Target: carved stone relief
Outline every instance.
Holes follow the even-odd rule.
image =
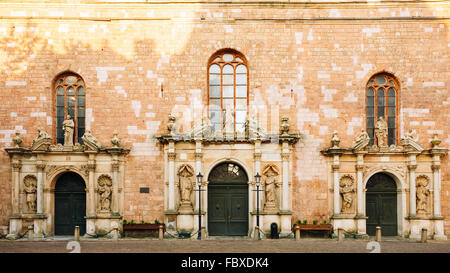
[[[351,213],[352,211],[354,196],[355,189],[354,186],[354,180],[353,176],[349,175],[343,175],[340,180],[340,194],[342,198],[341,214],[342,213]]]
[[[24,187],[24,192],[26,196],[26,200],[27,210],[28,212],[35,213],[36,212],[37,198],[37,180],[35,176],[31,175],[26,175],[23,181]]]
[[[429,184],[430,181],[428,177],[424,175],[419,175],[416,179],[416,206],[417,214],[427,214],[429,211],[429,205],[430,191],[428,188]]]
[[[97,190],[98,194],[99,206],[100,211],[109,212],[111,211],[111,203],[112,183],[112,178],[107,175],[101,175],[98,179],[98,186]]]

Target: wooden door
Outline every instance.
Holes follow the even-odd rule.
[[[84,235],[86,228],[86,222],[85,218],[86,212],[86,200],[85,185],[83,179],[78,174],[72,173],[65,173],[57,180],[55,188],[55,235],[73,235],[75,226],[79,226],[80,230],[80,235]]]
[[[374,236],[376,231],[377,225],[381,227],[383,236],[397,236],[397,196],[395,183],[391,177],[385,174],[377,174],[370,178],[367,184],[366,201],[366,214],[367,218],[366,227],[368,235]]]

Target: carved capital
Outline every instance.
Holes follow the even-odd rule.
[[[43,172],[46,166],[46,163],[43,161],[38,161],[36,164],[37,169],[39,172]]]
[[[261,154],[261,152],[257,153],[255,151],[254,156],[254,160],[257,161],[261,161],[262,152]]]
[[[95,171],[96,167],[96,164],[94,163],[88,163],[87,166],[87,168],[89,172],[94,171]]]
[[[334,172],[339,171],[340,165],[338,164],[332,164],[332,169]]]
[[[356,171],[363,171],[364,167],[364,165],[359,165],[359,164],[355,166]]]
[[[195,159],[197,160],[201,160],[203,156],[203,153],[199,152],[195,152]]]
[[[417,165],[413,164],[408,164],[410,165],[407,165],[409,171],[415,171],[417,169]]]
[[[176,153],[174,152],[170,152],[169,151],[168,156],[169,161],[174,161],[176,157]]]
[[[120,164],[119,163],[118,161],[113,161],[111,164],[113,172],[114,171],[118,171],[119,169]]]
[[[13,161],[11,164],[12,167],[14,171],[20,171],[20,170],[22,166],[22,164],[20,160],[16,161]]]
[[[439,165],[434,164],[430,166],[432,167],[431,168],[433,172],[438,171],[440,170],[441,166]]]
[[[289,159],[290,153],[281,153],[281,157],[283,161],[288,161]]]

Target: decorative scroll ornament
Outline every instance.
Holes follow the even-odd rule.
[[[363,129],[362,128],[361,132],[354,142],[353,141],[352,149],[356,151],[362,150],[364,148],[369,144],[370,140],[370,138],[367,132]]]
[[[93,136],[89,130],[87,130],[82,137],[83,142],[86,147],[91,150],[93,150],[95,151],[102,147],[101,146],[99,142],[95,136]]]
[[[51,144],[52,140],[48,133],[41,129],[38,129],[38,136],[33,141],[31,148],[32,151],[47,151],[48,149]]]
[[[406,151],[417,151],[421,152],[425,149],[418,143],[418,139],[415,133],[415,131],[411,130],[409,130],[409,131],[401,140],[402,145],[405,147]]]
[[[24,179],[23,184],[24,182],[24,191],[26,195],[26,201],[27,207],[29,212],[35,213],[36,212],[37,198],[37,181],[36,177],[31,175],[27,175]]]

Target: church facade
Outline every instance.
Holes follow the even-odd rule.
[[[76,225],[84,236],[109,236],[115,228],[123,230],[123,222],[162,222],[171,236],[194,235],[202,226],[207,236],[253,236],[254,226],[260,226],[263,236],[268,236],[274,222],[281,237],[292,237],[292,225],[298,222],[327,223],[357,237],[374,235],[376,227],[381,227],[383,235],[419,239],[422,228],[426,228],[431,239],[446,240],[450,233],[450,172],[448,160],[450,103],[448,59],[449,11],[446,1],[270,1],[184,1],[50,1],[23,1],[5,1],[0,4],[0,99],[0,233],[11,239],[21,238],[31,224],[36,237],[72,234]]]

